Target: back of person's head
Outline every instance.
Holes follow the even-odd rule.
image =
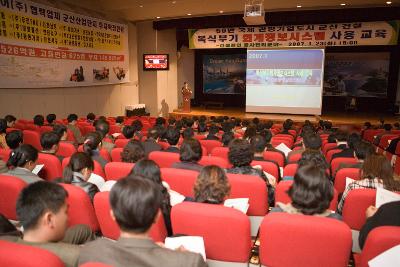
[[[283,125],[283,129],[286,131],[290,130],[293,125],[293,121],[290,119],[288,119],[284,121]]]
[[[269,144],[272,138],[272,134],[270,130],[264,129],[261,133],[260,131],[260,136],[261,134],[264,138],[267,144]]]
[[[204,166],[200,172],[197,178],[196,182],[194,186],[194,196],[196,202],[209,203],[213,203],[218,204],[223,202],[225,198],[229,195],[230,191],[230,185],[224,170],[219,167],[215,165]]]
[[[122,162],[133,163],[134,163],[141,159],[145,157],[145,152],[142,143],[136,140],[130,140],[124,147],[122,153],[121,151],[121,156]]]
[[[125,126],[122,130],[122,134],[126,137],[125,138],[129,139],[133,138],[135,131],[133,126],[129,125]]]
[[[385,131],[391,131],[392,127],[392,125],[390,124],[384,124],[383,127]]]
[[[230,121],[226,121],[222,123],[221,127],[223,132],[228,132],[232,131],[232,130],[234,127],[233,123]]]
[[[201,121],[198,125],[198,133],[204,133],[208,130],[207,127],[206,123],[202,122]]]
[[[6,138],[5,136],[6,142],[7,144],[10,149],[13,150],[15,149],[23,143],[23,135],[22,131],[16,130],[15,130],[6,134]]]
[[[186,128],[182,133],[183,138],[185,139],[189,138],[193,138],[194,136],[194,130],[191,128]]]
[[[243,138],[247,138],[249,139],[257,134],[257,129],[255,125],[253,124],[252,124],[248,126],[245,131]]]
[[[260,119],[256,117],[254,119],[253,117],[252,123],[256,125],[260,123]]]
[[[52,124],[56,119],[56,114],[50,113],[52,114],[48,114],[46,117],[46,121],[49,123],[47,124]]]
[[[7,164],[8,167],[25,167],[27,164],[36,162],[38,158],[38,151],[31,145],[27,144],[23,144],[18,147],[12,152],[11,153],[8,161]]]
[[[100,144],[101,144],[102,138],[101,134],[98,132],[92,132],[87,134],[83,145],[83,151],[89,155],[90,156],[92,156],[93,155],[93,151],[98,149]]]
[[[234,138],[234,133],[232,132],[226,132],[222,135],[221,140],[223,144],[223,146],[227,147],[229,144]]]
[[[348,134],[347,133],[342,131],[339,131],[335,133],[335,137],[338,143],[339,142],[346,142],[348,137]]]
[[[306,149],[316,150],[320,150],[320,149],[322,145],[322,141],[320,137],[316,134],[308,134],[304,136],[303,141],[304,145]]]
[[[16,209],[17,217],[24,229],[24,231],[36,230],[42,226],[39,222],[42,217],[48,212],[54,214],[58,214],[64,206],[66,210],[66,199],[68,195],[67,191],[61,186],[55,183],[41,181],[30,184],[24,188],[19,195],[16,205]],[[64,236],[65,231],[67,227],[67,220],[61,222],[59,220],[57,226],[64,230],[54,236],[52,236],[50,241],[60,241]]]
[[[130,175],[139,175],[145,178],[149,179],[158,184],[162,184],[161,175],[161,171],[159,167],[153,160],[145,159],[141,159],[136,163],[131,172]]]
[[[159,138],[159,132],[157,128],[156,127],[152,127],[154,128],[150,128],[148,131],[147,136],[148,139],[155,139]]]
[[[33,119],[33,123],[38,126],[43,126],[44,124],[44,119],[43,115],[35,115]]]
[[[201,115],[199,118],[199,122],[206,122],[207,121],[207,117],[205,115]]]
[[[243,139],[234,139],[229,145],[229,147],[228,158],[231,164],[235,167],[249,166],[252,161],[253,161],[254,157],[254,151],[248,141]]]
[[[298,162],[298,167],[302,166],[312,163],[310,164],[315,164],[313,165],[318,166],[323,169],[328,169],[329,167],[328,163],[326,161],[325,157],[322,153],[321,151],[309,150],[307,150],[303,152],[299,161]]]
[[[4,134],[6,133],[7,125],[7,121],[4,119],[0,119],[0,134]]]
[[[115,122],[119,124],[122,124],[124,121],[124,117],[122,116],[117,116]]]
[[[382,180],[384,187],[389,190],[395,190],[399,189],[396,183],[393,178],[393,169],[389,160],[383,155],[374,153],[366,157],[366,158],[363,164],[362,171],[361,169],[362,178],[367,179],[373,179],[377,178]]]
[[[184,121],[185,125],[185,127],[190,128],[194,125],[194,120],[191,118],[189,118]]]
[[[332,122],[328,121],[324,121],[323,127],[325,128],[323,129],[330,130],[332,127]]]
[[[134,129],[135,132],[140,131],[141,131],[143,127],[143,123],[139,120],[134,120],[131,124],[131,125]]]
[[[91,173],[94,169],[94,162],[91,157],[87,154],[83,152],[75,152],[71,157],[68,164],[67,165],[64,169],[63,172],[63,182],[67,183],[71,183],[74,175],[73,173],[75,172],[79,172],[80,173],[85,169]]]
[[[202,155],[202,148],[200,143],[197,139],[191,138],[187,138],[186,140],[185,138],[180,148],[180,161],[185,162],[197,162],[201,159]]]
[[[110,194],[110,203],[113,214],[117,223],[122,231],[136,233],[144,233],[148,231],[154,222],[157,214],[160,208],[163,197],[158,185],[150,180],[137,175],[119,180],[112,188]]]
[[[16,117],[12,115],[8,114],[10,115],[7,115],[3,118],[6,120],[8,127],[12,127],[16,120]]]
[[[292,201],[292,206],[299,210],[302,214],[309,215],[320,214],[324,212],[329,208],[331,200],[333,199],[334,191],[333,187],[329,179],[325,169],[324,169],[312,163],[299,167],[294,177],[294,181],[291,187],[289,188],[288,193]]]
[[[219,131],[218,125],[217,127],[215,124],[212,124],[209,128],[208,133],[209,131],[209,135],[216,135]]]
[[[368,129],[372,127],[372,124],[371,123],[367,121],[367,122],[364,123],[364,127],[366,127]]]
[[[78,116],[75,114],[69,114],[67,118],[68,123],[71,123],[78,120]]]
[[[364,160],[370,155],[375,153],[375,150],[373,146],[369,143],[365,141],[361,141],[357,143],[356,144],[354,148],[356,157],[360,160]]]
[[[357,143],[358,143],[362,140],[361,139],[360,135],[356,133],[353,133],[348,136],[347,141],[348,146],[350,149],[354,149]]]
[[[102,136],[103,139],[108,134],[110,127],[108,122],[106,121],[98,121],[96,124],[95,129],[98,133],[99,132]]]
[[[273,121],[269,120],[265,123],[265,128],[267,129],[271,129],[273,125]]]
[[[86,120],[93,121],[97,118],[96,117],[95,114],[91,112],[89,113],[88,113],[86,117],[88,119]]]
[[[260,153],[264,152],[266,145],[267,144],[264,138],[260,135],[255,135],[250,139],[250,143],[253,148],[254,152],[259,153]]]
[[[159,125],[163,126],[164,125],[166,121],[165,118],[161,117],[157,117],[155,123],[155,125]]]
[[[53,146],[58,146],[59,142],[60,142],[60,138],[56,133],[52,132],[46,132],[42,134],[40,140],[41,145],[44,151],[47,151],[52,149],[56,147]]]
[[[174,126],[176,122],[176,119],[172,117],[171,116],[168,120],[168,125]]]
[[[165,137],[168,143],[173,146],[177,145],[180,137],[180,132],[175,128],[171,126],[167,128],[165,135]]]
[[[61,139],[67,132],[67,127],[65,125],[59,124],[55,124],[53,127],[53,132],[57,134],[60,138]]]

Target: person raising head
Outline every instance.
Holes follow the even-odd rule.
[[[28,144],[22,144],[12,152],[11,151],[10,157],[7,163],[9,170],[6,175],[10,175],[15,176],[19,178],[29,184],[35,182],[43,180],[38,176],[31,171],[36,167],[36,163],[38,158],[38,151],[32,146]]]

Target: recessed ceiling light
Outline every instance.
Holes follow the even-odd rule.
[[[387,2],[385,3],[389,5],[393,3],[391,1],[387,1]]]
[[[343,6],[347,5],[344,3],[339,4],[342,6]]]
[[[172,4],[176,4],[176,1],[172,1]]]
[[[186,15],[190,16],[193,14],[189,13]]]
[[[301,8],[302,6],[301,5],[297,5],[297,8]]]
[[[139,5],[140,8],[143,8],[143,5]]]
[[[155,18],[159,19],[162,17],[158,16]]]
[[[221,13],[221,14],[225,12],[222,10],[220,10],[219,13]]]

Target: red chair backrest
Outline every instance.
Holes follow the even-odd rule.
[[[24,130],[23,133],[23,143],[25,144],[29,144],[36,148],[37,150],[41,151],[42,149],[42,147],[40,143],[40,135],[38,132],[30,130]]]
[[[184,202],[173,207],[171,214],[172,227],[175,234],[182,234],[194,236],[202,236],[204,240],[206,254],[208,259],[231,262],[237,262],[246,263],[248,259],[251,247],[250,226],[250,222],[247,216],[238,210],[218,205],[188,202]],[[225,226],[229,223],[229,227]]]
[[[263,156],[265,160],[275,161],[280,166],[278,167],[283,167],[284,165],[285,158],[284,157],[280,152],[270,151],[264,151]]]
[[[16,128],[10,128],[12,127],[6,129],[6,133],[9,133],[13,131],[20,131],[20,129]]]
[[[95,195],[94,200],[94,205],[95,211],[100,227],[102,234],[106,237],[115,240],[119,239],[120,233],[120,229],[116,222],[111,218],[110,211],[111,209],[109,201],[109,196],[110,192],[100,192]],[[167,232],[164,221],[163,216],[159,216],[155,224],[151,227],[149,235],[156,242],[164,242],[167,235]]]
[[[47,250],[32,246],[11,242],[0,240],[0,266],[25,267],[63,267],[65,266],[61,259],[54,254]]]
[[[130,140],[131,139],[119,139],[115,140],[115,147],[118,148],[124,148],[126,145]]]
[[[366,219],[365,213],[367,208],[372,205],[375,205],[376,193],[376,189],[352,189],[348,194],[345,200],[342,213],[343,219],[344,222],[349,225],[350,228],[356,230],[360,230],[365,223]]]
[[[337,171],[334,181],[334,186],[337,191],[339,194],[344,192],[346,183],[346,177],[350,178],[354,180],[359,180],[360,178],[360,169],[354,168],[344,168]]]
[[[372,129],[367,129],[369,130],[365,130],[364,135],[364,139],[369,142],[373,142],[374,138],[374,136],[375,136],[380,133],[384,131],[383,129],[376,129],[378,130]]]
[[[163,148],[161,149],[165,150],[169,147],[170,147],[169,143],[165,142],[158,141],[158,144]]]
[[[42,134],[46,132],[52,132],[53,130],[54,129],[50,126],[43,126],[39,128],[40,134]]]
[[[192,197],[194,196],[193,189],[195,183],[200,172],[189,170],[169,168],[161,168],[161,172],[162,180],[168,183],[171,189],[180,193],[185,196]]]
[[[327,152],[330,148],[331,149],[337,147],[337,144],[335,143],[327,143],[323,146],[322,151],[325,156]]]
[[[288,139],[289,138],[278,138],[272,137],[271,140],[270,144],[271,143],[273,147],[277,147],[278,146],[282,143],[286,145],[288,148],[292,148],[293,145],[293,141]]]
[[[216,147],[221,147],[223,146],[222,142],[221,142],[217,140],[200,140],[201,145],[206,148],[207,153],[209,153]],[[204,154],[203,152],[203,156],[205,156],[208,154]]]
[[[292,154],[288,159],[288,163],[296,163],[301,159],[302,155],[302,153],[295,153],[297,154]]]
[[[123,150],[123,148],[114,148],[111,152],[111,158],[113,162],[122,162],[121,154]]]
[[[116,162],[110,162],[105,165],[105,179],[108,180],[118,180],[127,176],[132,170],[135,164],[134,163]]]
[[[83,134],[81,135],[86,136],[88,133],[93,132],[95,131],[95,127],[91,125],[87,125],[89,126],[84,126],[84,132],[81,133]]]
[[[2,214],[7,218],[13,220],[17,220],[16,209],[16,203],[19,195],[22,190],[27,184],[22,180],[16,177],[12,176],[4,175],[0,174],[0,213]]]
[[[76,143],[76,139],[73,133],[70,129],[67,129],[67,141],[69,141],[75,143]]]
[[[180,162],[179,157],[180,159],[180,155],[178,153],[166,152],[158,151],[154,151],[150,153],[148,157],[152,160],[156,162],[159,166],[161,168],[168,168],[172,167],[173,164],[177,162]]]
[[[288,164],[284,167],[283,172],[283,177],[294,177],[295,174],[298,168],[298,164],[296,163],[290,163],[292,164]]]
[[[72,143],[66,142],[60,142],[59,145],[58,150],[56,154],[61,156],[64,157],[70,157],[77,151],[75,147]]]
[[[276,181],[278,181],[279,175],[279,171],[280,171],[278,166],[275,162],[263,161],[258,161],[254,160],[251,162],[251,166],[257,166],[257,165],[261,166],[263,171],[268,173],[275,177],[276,179]]]
[[[109,134],[120,133],[121,133],[121,127],[119,125],[111,124],[110,123]]]
[[[105,178],[105,174],[103,169],[101,165],[96,161],[94,159],[94,168],[93,173],[94,173],[104,178]],[[67,157],[63,159],[62,164],[62,169],[63,169],[68,165],[70,158],[71,157]]]
[[[36,125],[32,123],[29,123],[25,125],[25,128],[28,130],[34,131],[40,134],[40,130],[39,126]]]
[[[338,157],[340,158],[336,158],[331,161],[331,173],[334,177],[336,174],[336,172],[340,165],[340,164],[345,163],[356,163],[359,161],[355,158],[342,158]]]
[[[369,267],[368,262],[377,256],[395,246],[400,244],[400,226],[382,226],[374,229],[369,233],[363,249],[360,256],[360,264],[356,267]]]
[[[215,147],[211,152],[211,156],[224,158],[225,159],[229,161],[228,158],[229,148],[227,147]]]
[[[109,162],[111,161],[111,157],[108,151],[109,150],[107,150],[103,148],[101,149],[100,149],[99,153],[101,157],[105,159],[105,160]]]
[[[199,162],[197,162],[201,165],[205,166],[212,165],[216,165],[222,168],[230,168],[231,164],[225,159],[219,157],[209,156],[203,156]]]
[[[112,267],[114,266],[103,264],[105,263],[93,262],[88,262],[82,265],[79,265],[79,267]]]
[[[8,160],[10,156],[11,150],[9,149],[2,149],[1,147],[0,152],[0,159],[4,161],[6,163]]]
[[[326,160],[328,163],[331,162],[332,158],[333,155],[342,151],[342,149],[333,149],[329,150],[326,154]]]
[[[62,166],[60,161],[56,156],[48,154],[40,153],[39,152],[38,157],[37,164],[44,164],[44,166],[39,173],[40,177],[46,180],[51,181],[57,178],[61,178],[62,176]]]
[[[387,148],[389,144],[388,140],[391,140],[399,137],[399,135],[397,134],[386,134],[382,136],[379,143],[378,147],[383,148],[381,149],[385,149]]]
[[[195,133],[194,138],[200,141],[201,140],[205,139],[207,137],[204,135],[199,134],[201,135],[197,134],[196,134]]]
[[[281,266],[314,267],[327,266],[334,267],[342,267],[347,265],[351,251],[352,241],[351,231],[347,225],[338,220],[313,216],[282,213],[273,213],[265,216],[260,228],[260,261],[263,266]]]
[[[25,130],[26,128],[25,124],[20,122],[16,122],[14,125],[14,127],[20,130]]]
[[[95,213],[94,208],[92,204],[88,194],[84,190],[77,186],[70,184],[61,184],[68,193],[67,202],[69,206],[68,213],[68,222],[70,227],[77,224],[85,224],[89,226],[94,233],[100,229]]]

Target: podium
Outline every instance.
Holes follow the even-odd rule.
[[[185,83],[184,86],[181,91],[182,93],[183,104],[182,111],[187,113],[191,112],[191,98],[192,92],[189,87],[187,83]]]

